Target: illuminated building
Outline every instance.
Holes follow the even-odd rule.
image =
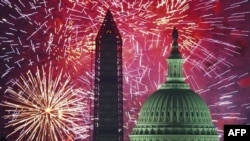
[[[184,78],[182,71],[183,60],[180,53],[178,49],[178,45],[177,41],[178,37],[178,32],[175,27],[172,34],[173,41],[172,46],[172,52],[167,60],[168,64],[168,73],[167,80],[157,91],[150,95],[141,108],[138,121],[136,125],[133,129],[129,139],[132,141],[218,141],[219,139],[215,128],[212,122],[210,112],[208,107],[201,97],[190,89],[188,84],[185,83]]]
[[[122,74],[122,40],[118,30],[112,16],[111,12],[108,10],[105,17],[104,22],[103,22],[96,38],[96,45],[95,68],[95,85],[94,108],[94,130],[93,141],[123,141],[123,99],[122,95],[123,91]]]

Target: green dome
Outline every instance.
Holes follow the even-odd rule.
[[[143,105],[141,109],[138,121],[135,128],[134,127],[131,136],[130,134],[131,141],[142,141],[139,139],[148,139],[153,138],[152,141],[156,141],[155,139],[159,139],[157,141],[165,141],[167,138],[170,141],[182,141],[194,141],[191,139],[205,139],[202,141],[217,141],[218,139],[217,133],[211,121],[210,112],[206,104],[201,97],[189,89],[167,89],[163,87],[152,94],[146,101]]]
[[[155,124],[189,124],[187,123],[193,124],[209,124],[211,123],[210,112],[207,106],[201,98],[196,94],[192,91],[187,89],[160,89],[151,95],[143,105],[140,112],[140,116],[138,122],[138,124],[148,124],[146,123]]]
[[[218,137],[217,132],[213,124],[208,106],[198,94],[194,93],[184,81],[182,70],[183,60],[179,51],[178,50],[178,45],[177,41],[178,35],[176,28],[174,28],[172,35],[173,38],[172,51],[168,59],[167,58],[168,65],[168,69],[167,82],[164,83],[159,90],[150,95],[143,105],[140,112],[138,121],[136,125],[133,129],[129,139],[132,141],[218,141]]]

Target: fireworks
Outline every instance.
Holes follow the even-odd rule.
[[[88,130],[86,125],[83,125],[84,106],[85,107],[87,106],[83,104],[84,100],[83,92],[79,89],[75,88],[74,87],[69,76],[64,76],[62,69],[56,76],[52,75],[56,73],[54,73],[53,68],[49,67],[48,74],[43,66],[42,69],[37,68],[35,75],[30,71],[27,72],[26,75],[22,75],[16,83],[16,87],[10,87],[6,90],[7,94],[6,93],[7,100],[2,102],[1,105],[6,107],[8,114],[3,117],[9,120],[6,127],[14,127],[15,129],[10,135],[18,135],[17,141],[26,140],[33,141],[31,140],[43,141],[47,140],[54,141],[62,141],[72,137],[72,135],[77,136],[84,137],[84,133]]]
[[[0,27],[1,31],[0,40],[0,62],[1,68],[0,73],[1,81],[0,90],[4,91],[6,87],[12,87],[20,73],[25,73],[28,69],[32,70],[35,66],[41,66],[50,61],[57,67],[63,68],[68,75],[74,78],[73,83],[81,82],[83,91],[85,96],[89,96],[89,101],[93,100],[93,83],[94,73],[93,68],[94,44],[95,38],[107,10],[110,9],[116,22],[123,40],[123,54],[124,94],[124,112],[125,140],[128,139],[128,135],[137,119],[137,115],[141,105],[148,95],[155,91],[159,85],[165,81],[166,64],[165,59],[167,58],[171,44],[171,34],[173,26],[177,26],[179,33],[179,44],[183,58],[187,59],[184,65],[185,71],[185,75],[192,88],[204,98],[209,105],[212,111],[214,120],[218,130],[222,130],[222,126],[224,122],[235,123],[249,123],[248,115],[249,111],[249,87],[249,64],[249,26],[248,22],[250,14],[249,8],[250,2],[246,0],[231,1],[221,0],[159,0],[155,1],[149,0],[126,0],[121,1],[113,0],[100,1],[82,0],[45,0],[41,1],[33,0],[28,1],[20,0],[16,1],[4,0],[0,2]],[[225,114],[234,117],[234,121],[230,118],[223,118]],[[229,113],[239,113],[240,110],[244,114],[226,114]],[[14,97],[11,97],[13,103],[16,102]],[[17,90],[9,88],[8,92]],[[89,115],[83,118],[89,119]],[[92,108],[89,103],[88,108]],[[24,94],[19,93],[20,97]]]

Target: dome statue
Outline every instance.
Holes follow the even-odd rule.
[[[168,73],[167,80],[159,89],[149,96],[142,106],[136,126],[134,127],[130,136],[129,136],[131,141],[218,141],[219,139],[216,129],[213,124],[212,121],[209,108],[205,102],[200,96],[190,89],[188,84],[185,83],[182,71],[183,60],[180,53],[178,49],[178,45],[177,41],[178,37],[178,32],[175,26],[172,35],[173,40],[172,47],[172,52],[167,60],[168,64]]]

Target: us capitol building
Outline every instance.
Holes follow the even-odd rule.
[[[184,62],[178,49],[178,30],[174,27],[172,34],[173,41],[172,44],[172,51],[170,55],[167,60],[168,66],[168,71],[167,80],[159,89],[149,96],[142,106],[140,112],[138,121],[136,125],[133,129],[131,135],[129,136],[131,141],[218,141],[219,139],[217,132],[213,124],[208,106],[200,96],[190,89],[189,85],[184,81],[184,77],[182,73],[183,69],[183,62]]]

